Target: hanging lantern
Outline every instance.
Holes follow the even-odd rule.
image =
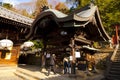
[[[0,40],[0,46],[2,49],[6,49],[11,50],[13,46],[13,42],[12,41],[7,39],[2,39],[4,40]]]
[[[30,41],[26,42],[25,41],[23,45],[25,46],[23,47],[30,47],[34,46],[34,43]]]

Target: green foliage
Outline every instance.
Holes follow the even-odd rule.
[[[12,5],[8,3],[4,3],[3,6],[4,7],[8,9],[11,9],[13,6]]]
[[[120,9],[120,5],[119,7],[120,1],[114,0],[97,0],[96,5],[98,6],[100,13],[100,17],[101,15],[102,22],[106,30],[109,34],[110,35],[112,35],[113,31],[113,26],[111,26],[117,23],[120,23],[119,19],[120,15],[119,13]]]
[[[78,0],[79,2],[78,8],[84,7],[86,5],[90,3],[90,0]]]
[[[32,49],[41,48],[43,48],[44,47],[43,42],[42,40],[38,41],[36,40],[32,40],[33,44],[34,42],[34,47],[32,47]]]
[[[99,45],[99,43],[98,42],[94,42],[93,45],[96,49]]]
[[[64,4],[66,3],[59,2],[55,7],[55,9],[67,14],[69,10],[68,11],[68,7]]]
[[[118,0],[93,0],[95,4],[96,5],[97,5],[99,10],[101,19],[104,27],[107,32],[109,35],[113,35],[113,26],[111,25],[120,24],[120,19],[119,21],[120,17],[120,1]],[[72,8],[78,9],[85,6],[86,5],[90,3],[90,0],[66,0],[68,4],[72,4],[73,6],[77,6],[75,7],[70,8],[73,9],[70,11],[75,10]]]

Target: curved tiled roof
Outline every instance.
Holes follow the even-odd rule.
[[[86,27],[86,31],[87,30],[90,32],[87,34],[91,34],[90,36],[95,39],[95,35],[96,36],[96,40],[105,40],[105,41],[110,39],[109,35],[107,34],[102,24],[99,13],[98,8],[97,6],[93,5],[88,5],[83,8],[78,10],[77,10],[72,13],[71,13],[68,15],[67,15],[56,10],[50,9],[44,11],[37,16],[32,25],[32,30],[35,30],[34,29],[34,28],[39,21],[40,23],[40,20],[48,16],[53,16],[51,17],[53,21],[54,20],[59,24],[57,25],[61,25],[58,23],[63,23],[62,27],[66,27],[65,25],[67,25],[68,28],[69,27]],[[68,23],[65,22],[70,22],[70,25],[68,27],[68,24]],[[33,31],[31,31],[31,32],[29,36],[31,35]],[[71,23],[72,20],[73,23]]]
[[[41,13],[50,12],[54,13],[56,17],[61,18],[63,18],[69,16],[57,10],[53,9],[48,9],[44,11]]]
[[[27,25],[31,25],[33,23],[34,19],[29,18],[14,12],[0,6],[0,17],[2,17],[16,22],[22,23]]]
[[[76,14],[78,16],[83,18],[93,16],[94,13],[97,7],[98,6],[92,6],[90,9],[82,11]]]
[[[54,17],[56,21],[62,21],[60,22],[68,21],[74,19],[72,20],[82,21],[86,21],[91,19],[91,17],[93,17],[96,10],[97,10],[97,6],[92,6],[91,8],[87,6],[88,9],[86,10],[81,11],[72,13],[69,15],[63,13],[57,10],[53,9],[48,9],[39,14],[35,20],[34,23],[38,21],[39,19],[44,17],[48,15],[50,15]]]

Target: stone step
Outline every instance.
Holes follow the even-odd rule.
[[[114,62],[111,63],[110,69],[107,75],[106,76],[105,80],[120,80],[120,48],[117,52],[116,56],[115,54]]]
[[[31,79],[36,80],[41,80],[41,78],[40,78],[32,72],[28,70],[21,68],[17,68],[15,74],[20,77],[22,78],[26,78],[28,80],[33,80]]]
[[[114,66],[112,65],[119,66],[120,66],[120,62],[114,62],[110,65]]]
[[[120,70],[120,65],[116,64],[112,64],[110,68],[110,70]]]
[[[13,73],[24,80],[38,80],[34,78],[24,74],[16,71],[16,72]]]
[[[47,72],[48,74],[48,71],[44,70],[40,71],[33,68],[32,71],[28,69],[21,68],[17,68],[15,74],[22,78],[26,78],[25,80],[27,79],[28,80],[43,80],[49,78],[61,76],[59,74],[55,74],[52,72],[51,71],[49,76],[46,75]],[[26,76],[27,76],[28,77],[26,77]]]
[[[111,67],[112,68],[120,68],[120,65],[116,64],[112,64]]]
[[[120,68],[115,68],[113,67],[109,70],[114,71],[120,71]]]
[[[108,73],[115,75],[120,75],[120,72],[118,71],[112,71],[112,70]]]
[[[106,78],[108,78],[105,80],[120,80],[120,76],[119,75],[115,75],[111,74],[113,75],[109,74]]]

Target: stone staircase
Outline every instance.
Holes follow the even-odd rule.
[[[114,55],[113,53],[114,57],[113,60],[110,61],[110,65],[108,65],[109,70],[108,71],[106,75],[106,78],[103,80],[120,80],[120,46],[117,50],[116,54]]]
[[[14,73],[16,75],[24,80],[46,80],[50,78],[58,77],[61,75],[58,74],[54,74],[53,72],[49,73],[52,75],[47,76],[46,73],[47,73],[46,69],[42,69],[42,71],[40,71],[40,68],[36,66],[28,65],[30,66],[24,65],[26,66],[22,65],[18,67]]]

